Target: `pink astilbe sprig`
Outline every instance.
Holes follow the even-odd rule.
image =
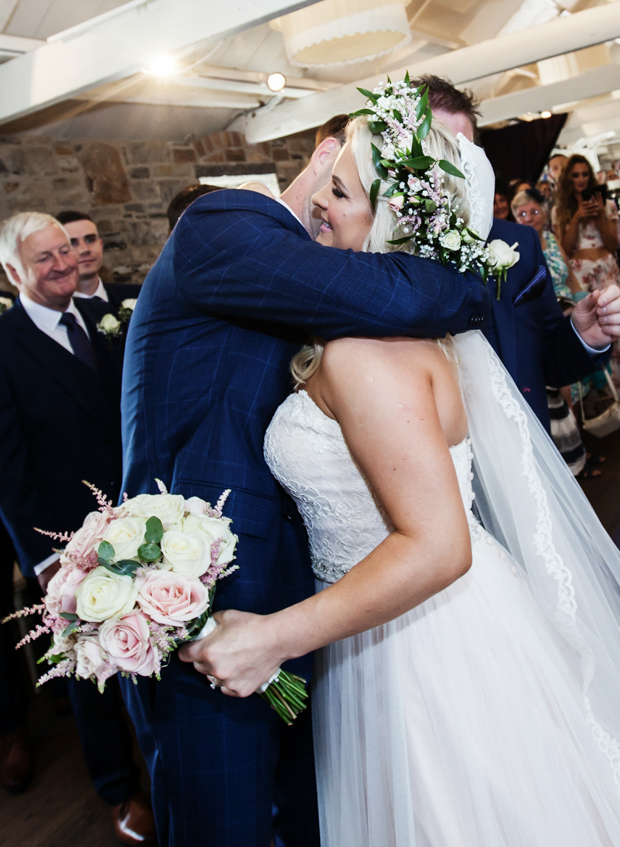
[[[34,530],[39,533],[54,540],[60,541],[64,543],[69,543],[71,540],[74,534],[73,532],[69,533],[68,532],[60,533],[50,531],[41,529],[37,527],[33,527]]]
[[[226,489],[221,495],[217,502],[214,510],[215,514],[220,519],[222,516],[224,506],[231,492],[231,489]]]
[[[208,588],[213,587],[217,581],[229,575],[240,567],[235,565],[228,567],[229,563],[218,564],[223,539],[217,539],[210,544],[210,556],[211,562],[205,573],[200,577],[200,581]]]
[[[26,634],[16,646],[15,649],[18,649],[26,644],[31,642],[46,634],[50,634],[52,630],[50,625],[45,623],[43,624],[39,624],[32,630]]]
[[[1,624],[5,624],[16,619],[29,616],[33,614],[43,614],[47,608],[43,602],[42,604],[37,604],[30,607],[25,607],[7,616],[0,621]]]
[[[35,687],[39,687],[48,681],[55,678],[68,677],[72,676],[75,671],[77,662],[74,654],[71,654],[57,664],[46,673],[39,678]]]
[[[112,499],[106,497],[104,493],[93,484],[85,480],[82,480],[83,484],[89,488],[95,497],[99,506],[99,510],[103,513],[107,513],[114,518],[115,514]]]
[[[168,494],[168,491],[166,486],[163,482],[163,481],[155,477],[155,481],[158,488],[160,494],[164,495]]]

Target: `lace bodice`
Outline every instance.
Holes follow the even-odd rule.
[[[273,474],[294,499],[308,531],[313,568],[316,575],[325,582],[335,582],[383,541],[391,529],[386,516],[374,499],[367,482],[350,454],[338,423],[324,414],[304,390],[289,396],[278,409],[267,431],[264,448],[265,458]],[[471,464],[473,456],[468,438],[451,449],[460,489],[472,530],[477,532],[481,529],[470,510],[473,498]]]

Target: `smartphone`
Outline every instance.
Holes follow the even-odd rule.
[[[582,197],[583,201],[588,201],[592,200],[594,194],[600,193],[604,205],[607,200],[607,184],[597,185],[595,188],[586,188],[582,193]]]

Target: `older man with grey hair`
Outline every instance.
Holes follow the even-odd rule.
[[[96,504],[81,480],[88,480],[115,501],[119,495],[121,475],[120,398],[122,347],[110,349],[97,329],[87,300],[73,301],[78,275],[77,262],[65,230],[52,216],[28,211],[6,220],[0,231],[0,260],[19,295],[14,305],[0,316],[0,516],[14,543],[23,575],[38,578],[44,588],[58,566],[51,539],[34,531],[33,527],[56,531],[74,531],[80,527],[86,515]],[[139,770],[132,760],[132,742],[112,685],[102,696],[91,683],[68,680],[68,688],[89,773],[101,798],[111,806],[116,836],[127,845],[145,844],[154,839],[152,814],[147,801],[139,794]]]

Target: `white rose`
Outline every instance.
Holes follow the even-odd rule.
[[[440,237],[440,244],[447,249],[451,251],[456,251],[460,249],[461,245],[461,236],[459,232],[455,230],[451,230]]]
[[[129,298],[121,301],[121,307],[133,311],[137,303],[137,298]]]
[[[181,495],[162,494],[154,495],[142,494],[128,501],[124,505],[132,514],[147,519],[154,516],[160,519],[165,530],[170,529],[181,520],[185,509],[185,498]]]
[[[114,520],[107,528],[103,535],[103,539],[111,544],[114,548],[114,559],[117,561],[121,559],[131,559],[136,557],[140,546],[144,543],[144,538],[146,531],[146,525],[145,521],[138,517],[125,517]]]
[[[175,530],[164,532],[161,544],[163,559],[163,567],[188,577],[200,577],[205,573],[210,564],[210,550],[204,536],[196,532],[188,533]]]
[[[516,241],[511,247],[501,239],[495,239],[488,244],[489,263],[491,267],[506,269],[510,268],[519,261],[520,255],[515,249],[518,245]]]
[[[115,574],[101,566],[91,572],[78,587],[76,591],[77,607],[77,615],[82,620],[93,622],[99,622],[114,618],[121,618],[132,610],[135,604],[138,592],[131,577]]]
[[[202,535],[209,550],[213,542],[221,539],[220,553],[217,561],[218,565],[226,564],[233,560],[238,537],[230,531],[231,520],[227,518],[214,518],[204,515],[190,515],[181,522],[183,532]]]
[[[99,327],[105,332],[114,334],[118,332],[121,326],[121,325],[117,318],[113,315],[108,313],[109,314],[104,315],[99,323]]]

